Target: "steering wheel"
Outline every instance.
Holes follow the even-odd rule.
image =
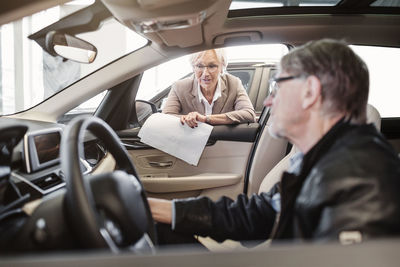
[[[67,217],[74,230],[78,235],[79,241],[87,248],[110,248],[113,253],[125,249],[136,251],[141,250],[153,250],[156,239],[154,224],[146,196],[138,175],[127,151],[120,142],[119,138],[109,125],[97,117],[78,117],[71,121],[63,133],[60,150],[61,168],[65,176],[67,189],[65,200]],[[83,175],[81,160],[84,156],[84,139],[86,130],[90,131],[99,140],[103,142],[106,149],[114,158],[119,169],[109,173],[94,175]]]

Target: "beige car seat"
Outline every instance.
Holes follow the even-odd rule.
[[[279,180],[283,172],[288,169],[290,160],[289,160],[298,150],[294,145],[289,154],[288,154],[269,171],[262,181],[258,191],[258,193],[264,192],[268,192]],[[227,240],[221,243],[219,243],[210,238],[205,238],[199,237],[199,241],[210,250],[213,251],[232,249],[238,248],[243,246],[239,242],[231,240]],[[379,113],[376,108],[369,104],[368,103],[367,110],[367,123],[373,123],[380,132],[381,126],[381,118]],[[268,241],[258,246],[263,246],[270,245]]]
[[[288,169],[289,165],[289,159],[298,151],[296,147],[293,146],[289,154],[286,155],[270,172],[266,175],[261,183],[258,193],[264,192],[268,192],[279,180],[283,172]],[[367,123],[373,123],[380,132],[381,126],[381,118],[379,113],[376,108],[369,104],[367,106]]]

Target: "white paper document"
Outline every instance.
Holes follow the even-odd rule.
[[[149,117],[141,128],[138,135],[141,139],[141,142],[174,156],[190,164],[197,166],[199,160],[211,133],[213,126],[208,124],[199,122],[197,127],[191,128],[185,124],[183,126],[178,117],[171,115],[159,113],[155,113]]]

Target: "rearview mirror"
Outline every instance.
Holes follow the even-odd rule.
[[[82,63],[92,63],[95,59],[97,55],[97,48],[90,43],[74,36],[54,31],[52,31],[46,34],[46,49],[51,55],[56,56],[60,56],[66,59],[68,59]]]

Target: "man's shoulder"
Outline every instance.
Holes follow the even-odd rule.
[[[365,124],[361,125],[354,125],[341,136],[338,138],[332,148],[332,154],[336,151],[349,154],[353,156],[360,156],[368,158],[371,157],[375,157],[378,155],[375,153],[368,153],[372,151],[376,151],[379,154],[387,155],[389,157],[393,157],[398,158],[393,147],[385,138],[376,128],[373,124]]]
[[[392,172],[398,171],[400,164],[400,160],[393,148],[377,130],[371,125],[362,125],[354,127],[338,138],[332,146],[321,158],[314,167],[321,173],[328,178],[332,176],[337,179],[341,177],[371,175],[379,175],[383,167],[393,166]]]
[[[360,203],[369,203],[370,200],[375,203],[381,201],[386,203],[388,199],[398,199],[398,193],[400,186],[400,161],[398,157],[380,136],[376,131],[366,132],[362,127],[358,130],[349,132],[339,138],[338,142],[333,145],[316,163],[311,169],[304,182],[301,193],[302,197],[298,201],[305,205],[312,202],[316,205],[324,205],[329,202],[332,205],[345,202],[350,203],[360,198]]]

